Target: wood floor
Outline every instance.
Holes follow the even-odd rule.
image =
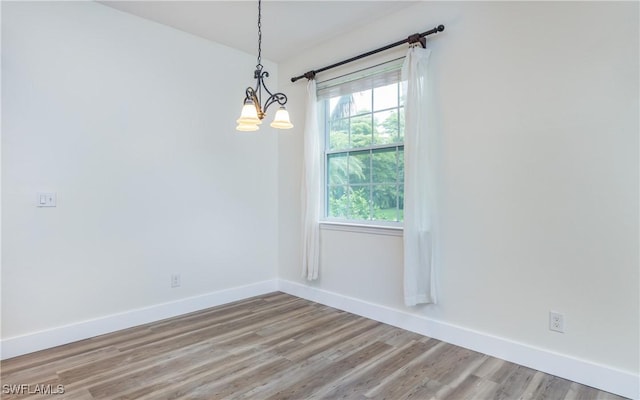
[[[1,363],[2,399],[26,398],[39,399],[263,399],[481,399],[623,399],[617,396],[527,368],[282,293],[274,293],[186,315],[7,360]],[[64,394],[42,395],[43,391],[57,391],[63,387]]]

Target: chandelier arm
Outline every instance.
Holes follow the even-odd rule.
[[[265,89],[266,92],[271,96],[272,94],[265,84],[264,79],[269,77],[269,73],[268,71],[256,70],[256,78],[258,82],[258,86]]]
[[[264,116],[269,106],[275,103],[277,103],[283,106],[287,103],[287,96],[282,93],[273,93],[269,90],[263,79],[269,77],[269,72],[259,69],[255,71],[255,76],[257,80],[257,84],[256,89],[252,89],[253,95],[257,100],[258,116]],[[261,92],[263,88],[269,96],[265,102],[263,107],[260,109],[258,105],[259,103],[261,106]]]
[[[271,104],[277,103],[281,106],[284,106],[287,102],[287,97],[285,94],[281,93],[275,93],[270,96],[265,103],[263,112],[264,111],[266,114],[266,111]]]
[[[253,100],[253,99],[255,96],[255,90],[251,87],[247,87],[247,88],[245,91],[245,100]]]
[[[259,68],[255,70],[254,75],[255,80],[256,78],[256,85],[255,89],[252,89],[253,93],[257,106],[260,106],[262,103],[262,88],[264,85],[263,78],[262,80],[262,75],[266,73],[268,77],[268,73],[265,71],[263,74],[262,69],[260,65]]]
[[[257,114],[259,118],[259,119],[263,119],[265,115],[266,110],[261,107],[260,101],[257,95],[256,94],[256,90],[251,87],[248,87],[245,92],[246,98],[245,96],[245,101],[250,99],[253,103],[256,109]]]

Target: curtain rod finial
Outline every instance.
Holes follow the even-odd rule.
[[[437,27],[437,31],[440,32],[444,31],[445,28],[444,25],[440,25]]]

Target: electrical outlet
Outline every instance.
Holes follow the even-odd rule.
[[[171,288],[176,288],[181,286],[181,283],[180,274],[172,274],[171,277]]]
[[[551,311],[549,313],[549,329],[552,331],[561,332],[559,333],[564,333],[564,318],[563,314],[557,312]]]

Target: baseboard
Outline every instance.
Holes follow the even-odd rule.
[[[278,281],[274,279],[205,294],[124,312],[103,317],[15,337],[4,339],[0,342],[1,359],[6,359],[65,344],[132,327],[204,309],[276,291]]]
[[[394,326],[515,363],[609,392],[634,399],[640,399],[640,377],[631,373],[521,343],[409,313],[294,282],[280,279],[277,284],[280,291]]]

